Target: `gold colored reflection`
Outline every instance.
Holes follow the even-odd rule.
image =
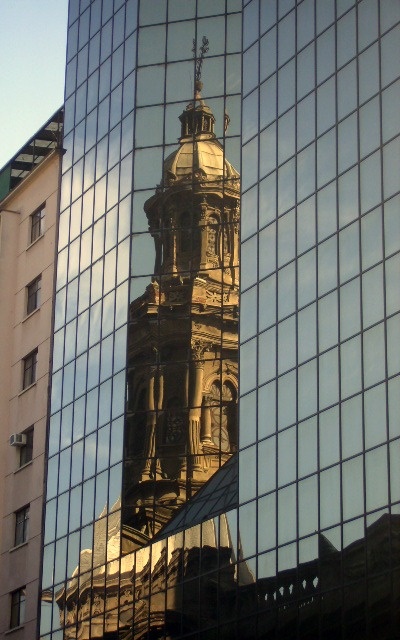
[[[240,175],[225,157],[224,148],[214,132],[215,116],[201,96],[202,84],[198,76],[194,98],[180,116],[181,134],[178,146],[164,161],[161,183],[143,205],[150,233],[136,234],[132,242],[132,288],[137,296],[130,302],[127,353],[127,395],[124,435],[124,475],[121,499],[99,516],[84,543],[81,536],[77,565],[68,582],[53,589],[64,639],[119,638],[146,638],[149,626],[163,629],[170,610],[177,632],[185,605],[178,587],[182,578],[198,571],[202,556],[221,576],[230,589],[234,587],[233,550],[226,518],[222,516],[220,525],[211,520],[176,536],[148,545],[185,503],[192,498],[237,450],[238,348]],[[155,258],[152,278],[139,296],[136,276],[150,273],[146,241],[152,237]],[[57,625],[54,611],[42,615],[42,635]],[[50,591],[42,594],[43,608],[52,600]],[[189,606],[193,595],[187,591],[185,597]],[[225,128],[230,118],[225,114]]]
[[[146,544],[228,459],[237,448],[238,347],[239,187],[239,174],[225,157],[224,150],[214,132],[215,117],[200,95],[202,84],[197,78],[195,98],[180,115],[181,131],[179,147],[164,160],[162,182],[144,205],[155,248],[154,274],[144,293],[130,304],[127,380],[128,392],[126,416],[123,509],[124,534],[127,548],[134,549]]]

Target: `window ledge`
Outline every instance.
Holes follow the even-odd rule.
[[[22,624],[5,631],[4,634],[4,635],[8,635],[14,632],[24,628],[24,624]]]
[[[42,234],[27,246],[27,250],[31,248],[32,247],[44,237],[44,233],[42,233]]]
[[[30,318],[36,313],[40,310],[40,305],[33,310],[33,311],[28,314],[22,319],[22,323],[29,319]]]
[[[36,386],[36,381],[34,382],[19,392],[17,397],[19,397],[29,390],[30,389],[35,386]]]
[[[14,471],[14,475],[15,474],[29,466],[32,465],[32,460],[29,461],[19,467]]]
[[[22,547],[27,546],[28,542],[28,540],[25,541],[9,549],[9,553],[11,553],[21,548]]]

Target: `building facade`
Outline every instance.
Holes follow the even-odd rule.
[[[399,633],[399,357],[399,122],[398,118],[400,9],[397,0],[364,0],[212,2],[75,0],[70,2],[66,84],[64,157],[60,218],[40,631],[42,639],[81,638],[397,638]],[[237,265],[234,235],[238,217],[236,188],[241,165],[240,357],[239,436],[235,433]]]
[[[398,339],[399,207],[399,121],[391,98],[398,89],[399,3],[363,0],[359,2],[248,2],[243,11],[242,241],[241,264],[241,391],[239,495],[239,527],[243,550],[262,587],[256,636],[278,638],[396,638],[399,633],[399,456],[398,421],[396,405],[399,363],[395,355]]]
[[[55,243],[61,164],[62,110],[55,114],[0,172],[0,289],[1,293],[0,316],[0,391],[1,440],[0,447],[1,464],[0,485],[0,635],[3,639],[10,630],[20,639],[35,637],[37,626],[38,597],[41,571],[40,567],[46,431],[53,300]]]

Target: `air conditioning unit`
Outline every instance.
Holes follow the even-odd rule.
[[[22,433],[11,434],[9,441],[9,445],[19,447],[25,446],[27,441],[27,437],[26,434]]]

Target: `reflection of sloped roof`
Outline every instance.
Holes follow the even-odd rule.
[[[238,488],[237,455],[233,455],[198,492],[190,501],[183,506],[177,514],[158,534],[154,540],[160,539],[189,527],[193,526],[236,507],[238,500]]]
[[[56,148],[60,148],[62,143],[63,123],[63,108],[60,108],[41,128],[19,151],[0,171],[0,200],[7,196],[9,192],[13,189],[37,166]]]
[[[169,156],[164,163],[164,175],[168,175],[168,171],[177,177],[178,180],[192,175],[194,171],[199,170],[205,173],[209,179],[216,178],[238,178],[239,174],[225,157],[223,148],[217,139],[213,138],[200,139],[200,136],[195,139],[187,139],[181,142],[180,147]]]

